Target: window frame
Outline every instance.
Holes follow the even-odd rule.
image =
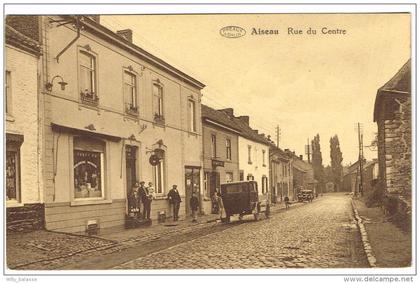
[[[265,167],[266,167],[266,161],[265,163],[266,159],[266,150],[263,149],[262,152],[262,166]]]
[[[6,160],[5,167],[7,166],[7,153],[12,151],[15,158],[15,192],[16,198],[14,199],[7,199],[8,198],[7,193],[7,183],[5,188],[6,192],[6,207],[7,206],[15,204],[21,204],[22,200],[21,193],[21,156],[20,145],[15,144],[11,145],[6,145]],[[5,168],[5,174],[5,178],[7,178],[7,168]]]
[[[232,145],[231,140],[228,136],[228,138],[226,138],[226,159],[230,161],[232,160]]]
[[[4,79],[5,87],[4,89],[5,93],[4,97],[5,101],[5,112],[6,116],[8,116],[12,115],[12,72],[9,70],[5,70],[5,75]]]
[[[248,164],[252,164],[252,156],[251,158],[252,150],[252,146],[250,145],[248,145]]]
[[[98,77],[98,55],[90,50],[83,47],[79,47],[77,51],[77,56],[78,55],[77,59],[78,83],[78,91],[79,95],[78,96],[81,103],[86,104],[92,106],[98,106],[99,102],[99,93],[98,88],[99,90]],[[92,85],[93,91],[89,92],[85,92],[85,90],[82,90],[82,67],[88,69],[92,74],[92,71],[94,75],[90,74],[90,79],[94,81]],[[93,67],[94,68],[82,65],[82,56],[86,56],[90,58],[90,59],[94,61]]]
[[[164,196],[166,193],[166,173],[167,175],[166,165],[167,161],[166,160],[166,151],[163,155],[163,158],[159,160],[159,164],[155,166],[153,166],[153,182],[156,196]],[[162,171],[160,180],[161,184],[161,188],[158,187],[157,180],[158,171],[157,173],[158,168],[161,168]],[[160,191],[159,189],[160,189],[162,190]]]
[[[165,119],[165,112],[164,108],[165,104],[164,99],[164,85],[158,80],[153,80],[152,83],[152,103],[153,119],[158,122],[163,122]],[[154,92],[155,86],[158,91],[158,95]],[[157,97],[158,105],[156,105],[155,98],[156,97]],[[158,113],[155,111],[157,106],[157,108],[158,112],[162,113]]]
[[[71,198],[75,203],[84,203],[93,201],[93,202],[106,200],[108,198],[107,191],[107,164],[108,160],[107,155],[107,151],[108,145],[106,141],[97,138],[82,136],[72,136],[72,161],[71,159],[72,165],[72,170],[71,187],[72,191]],[[74,156],[76,151],[81,151],[99,153],[100,158],[101,174],[101,181],[100,179],[101,187],[101,197],[86,197],[82,198],[80,197],[76,197],[75,177],[75,160]],[[81,139],[85,143],[89,144],[91,141],[91,145],[96,143],[98,145],[100,143],[104,150],[96,150],[88,149],[76,144],[76,139]]]
[[[196,104],[195,100],[191,99],[188,99],[188,130],[191,132],[197,132],[197,121]]]
[[[123,93],[125,108],[125,112],[129,114],[131,114],[138,115],[139,111],[139,91],[138,74],[135,72],[127,68],[123,68],[123,78],[122,83],[123,89]],[[126,81],[126,76],[130,76],[130,78],[132,82],[132,84],[128,84]],[[130,87],[131,92],[130,94],[126,93],[126,86]],[[135,102],[133,105],[133,96],[135,98]],[[133,88],[134,90],[134,96],[133,93]]]
[[[217,158],[217,138],[216,134],[211,134],[211,157],[213,158]]]

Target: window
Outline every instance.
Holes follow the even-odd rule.
[[[83,102],[90,104],[97,104],[98,100],[99,100],[96,89],[96,58],[91,54],[80,50],[79,59],[79,66],[80,76],[79,80],[80,91],[81,97]]]
[[[248,164],[252,164],[251,153],[251,145],[248,145]]]
[[[230,139],[226,139],[226,158],[227,160],[231,160],[232,159],[231,154],[232,153],[231,150],[231,141]]]
[[[20,202],[20,148],[23,141],[23,136],[15,134],[10,134],[6,133],[6,161],[5,165],[6,191],[6,202]]]
[[[265,161],[266,159],[265,155],[266,151],[264,150],[262,150],[262,162],[263,160],[262,165],[263,166],[265,167],[266,165]]]
[[[154,182],[156,193],[157,194],[164,194],[165,192],[165,188],[164,190],[165,184],[165,155],[163,155],[159,162],[155,167],[154,165]]]
[[[11,112],[11,73],[10,71],[6,71],[5,76],[5,106],[6,114],[10,114]]]
[[[208,198],[210,198],[210,177],[211,173],[209,172],[205,172],[204,175],[204,196]]]
[[[189,131],[191,132],[195,132],[197,131],[196,126],[196,113],[195,102],[192,100],[188,100],[188,111],[189,127]]]
[[[266,176],[262,176],[262,189],[261,189],[263,194],[267,193],[268,191],[268,178]]]
[[[124,95],[126,103],[126,111],[129,113],[137,114],[138,112],[137,91],[137,80],[136,75],[130,72],[126,71],[124,71],[123,87]]]
[[[225,179],[226,183],[234,182],[233,181],[233,173],[231,172],[226,172],[226,181]]]
[[[240,174],[239,179],[240,181],[244,181],[244,171],[242,170],[240,170]]]
[[[155,121],[162,121],[164,120],[163,103],[163,88],[160,84],[156,83],[154,83],[152,93],[153,91],[153,101],[154,117]]]
[[[211,137],[211,154],[212,158],[216,158],[217,156],[216,140],[216,135],[212,134]]]
[[[74,137],[74,150],[73,154],[74,162],[74,199],[100,198],[104,198],[105,159],[105,143],[101,141],[89,138],[81,137]]]
[[[250,180],[254,180],[254,176],[252,174],[248,174],[247,176],[247,180],[250,181]]]

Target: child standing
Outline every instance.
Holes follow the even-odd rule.
[[[197,217],[199,206],[199,202],[198,197],[197,197],[195,192],[193,192],[192,197],[190,199],[190,205],[192,213],[193,220],[191,221],[193,222],[197,222]]]

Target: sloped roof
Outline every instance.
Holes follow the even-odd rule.
[[[264,144],[270,147],[271,143],[263,134],[261,134],[257,133],[256,130],[252,129],[247,123],[243,122],[240,118],[235,117],[233,118],[238,126],[241,130],[241,136],[242,136],[253,141]]]
[[[236,123],[234,119],[228,116],[225,112],[217,110],[203,104],[201,104],[201,113],[203,120],[204,123],[206,118],[207,119],[239,132],[241,132],[240,128]]]
[[[384,85],[378,89],[375,101],[374,114],[374,123],[377,119],[379,114],[379,104],[382,99],[387,96],[394,95],[411,95],[411,59],[409,59],[397,73]]]
[[[274,154],[279,157],[283,159],[288,160],[292,159],[292,156],[290,155],[286,152],[279,148],[273,144],[271,144],[270,147],[270,152]]]
[[[5,38],[6,44],[9,44],[28,52],[37,56],[39,56],[41,51],[41,47],[39,43],[33,39],[32,39],[16,30],[10,26],[9,25],[5,25]]]

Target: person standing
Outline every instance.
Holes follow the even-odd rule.
[[[192,216],[193,218],[192,222],[197,222],[197,217],[199,206],[199,201],[197,195],[196,197],[196,192],[193,192],[192,197],[190,199],[190,207],[192,212]]]
[[[216,188],[215,195],[216,201],[217,201],[219,216],[222,221],[224,207],[223,205],[222,196],[221,198],[220,188]]]
[[[181,198],[177,189],[177,185],[173,185],[173,187],[169,192],[167,196],[170,204],[173,205],[173,220],[176,221],[178,220],[178,216],[181,200]]]
[[[284,199],[286,207],[286,211],[289,207],[290,203],[289,197],[286,195]]]
[[[141,181],[140,184],[139,193],[139,197],[143,205],[143,213],[142,218],[145,219],[150,219],[150,207],[147,195],[148,195],[148,190],[146,186],[144,181]]]

